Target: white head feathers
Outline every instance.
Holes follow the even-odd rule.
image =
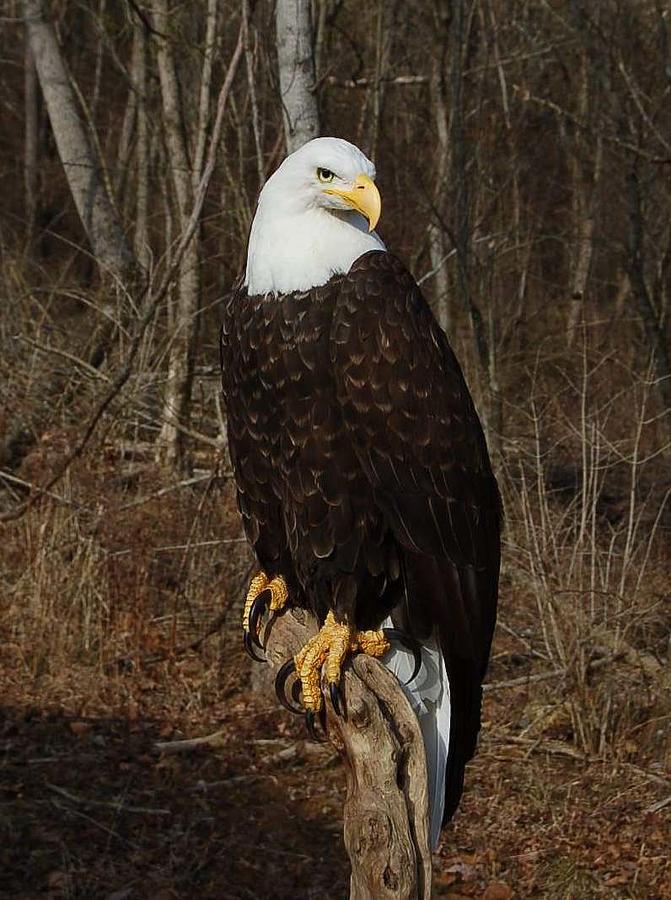
[[[359,149],[345,140],[334,138],[317,138],[304,145],[284,160],[262,189],[249,239],[245,284],[249,294],[282,293],[308,289],[326,283],[333,275],[346,273],[357,258],[369,250],[386,250],[385,246],[373,230],[381,209],[379,195],[374,185],[375,167]]]

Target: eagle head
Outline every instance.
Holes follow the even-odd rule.
[[[326,283],[332,276],[348,272],[353,262],[366,251],[386,249],[374,230],[381,213],[381,198],[375,183],[375,166],[356,146],[340,138],[322,137],[308,142],[286,158],[265,184],[260,195],[250,235],[245,283],[249,294],[284,293],[308,289]]]

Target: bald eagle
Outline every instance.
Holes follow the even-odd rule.
[[[473,754],[480,725],[482,688],[496,616],[500,547],[501,504],[481,425],[456,357],[409,271],[387,248],[374,230],[382,208],[373,165],[354,145],[336,138],[317,138],[287,157],[261,190],[249,240],[246,273],[224,304],[221,338],[221,360],[230,449],[243,525],[261,566],[247,593],[243,623],[246,645],[252,653],[261,614],[288,604],[312,610],[322,628],[289,665],[299,677],[301,703],[311,721],[323,709],[322,676],[326,679],[335,712],[341,712],[340,671],[349,653],[364,652],[378,656],[406,683],[405,690],[418,715],[427,751],[433,842],[456,809],[463,789],[464,767]],[[406,646],[390,646],[389,635],[409,635],[408,647],[422,649],[418,674]]]

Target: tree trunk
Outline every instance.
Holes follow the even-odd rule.
[[[593,161],[586,160],[590,145],[580,130],[567,141],[568,167],[571,178],[572,190],[573,236],[572,269],[570,281],[570,305],[567,326],[567,343],[570,348],[575,340],[576,331],[584,311],[590,269],[594,246],[595,204],[600,179],[603,150],[603,141],[600,133],[596,133],[596,143]],[[590,57],[587,47],[583,47],[580,59],[580,88],[577,99],[577,117],[579,122],[585,125],[598,121],[599,110],[592,110],[592,77]],[[566,134],[564,123],[560,119],[559,128]],[[583,16],[578,16],[579,22],[584,29]]]
[[[468,166],[469,158],[464,124],[463,93],[464,59],[471,8],[471,0],[454,0],[452,9],[451,36],[452,63],[451,68],[451,147],[452,181],[455,187],[455,222],[454,233],[457,262],[457,282],[462,301],[468,313],[473,331],[477,353],[485,378],[489,373],[489,349],[483,317],[480,309],[471,294],[469,273],[471,241],[470,232],[470,207]]]
[[[248,87],[251,109],[251,117],[256,156],[258,183],[259,192],[265,183],[265,167],[262,147],[263,143],[261,133],[257,95],[254,72],[254,62],[252,50],[250,43],[249,0],[243,0],[242,7],[244,43],[244,50]]]
[[[38,110],[36,70],[27,34],[24,52],[24,108],[25,112],[24,141],[24,179],[26,214],[26,233],[29,244],[32,240],[35,222],[36,208],[37,184]]]
[[[431,896],[431,854],[429,844],[428,791],[424,743],[417,719],[395,677],[377,660],[358,654],[343,676],[346,718],[335,717],[329,705],[327,723],[329,738],[346,762],[347,794],[344,807],[344,839],[351,863],[350,900],[428,900]],[[274,672],[318,631],[315,618],[298,609],[279,617],[267,628],[267,658]]]
[[[172,318],[172,336],[166,387],[163,404],[162,426],[157,445],[157,455],[160,462],[177,470],[183,470],[186,465],[184,434],[179,425],[189,426],[197,313],[200,293],[199,242],[197,233],[186,247],[180,266],[177,291]],[[155,0],[153,5],[154,21],[157,37],[157,55],[166,143],[177,204],[180,231],[186,230],[194,196],[184,117],[181,108],[176,65],[171,45],[165,35],[170,33],[168,0]]]
[[[149,269],[151,256],[149,243],[148,226],[149,194],[149,144],[147,106],[147,42],[144,23],[136,22],[134,26],[134,36],[132,56],[132,79],[137,96],[136,103],[137,133],[137,185],[135,203],[135,224],[134,241],[135,253],[145,268]]]
[[[101,167],[82,120],[54,28],[45,11],[42,0],[24,0],[23,6],[26,26],[31,50],[59,154],[75,204],[94,255],[103,273],[126,285],[132,283],[138,273],[137,263],[125,235],[116,211],[106,190]]]
[[[449,130],[443,68],[444,53],[434,61],[431,82],[431,102],[438,140],[436,171],[433,195],[433,209],[428,228],[428,237],[430,261],[434,280],[434,309],[438,320],[443,330],[449,333],[451,323],[449,285],[447,266],[448,251],[442,219],[445,209],[447,175],[450,165]]]
[[[276,0],[276,36],[280,91],[287,148],[290,154],[308,141],[318,136],[320,132],[316,85],[310,0]]]
[[[195,193],[201,176],[204,161],[210,114],[212,77],[216,46],[218,11],[219,0],[207,0],[206,29],[205,45],[199,95],[199,105],[198,122],[192,176],[192,185]]]
[[[635,168],[628,175],[629,237],[628,255],[626,266],[633,296],[637,303],[657,376],[659,390],[664,410],[667,414],[665,418],[667,433],[671,440],[671,424],[668,413],[671,408],[671,359],[665,325],[656,308],[647,282],[644,241],[644,215],[638,174]]]

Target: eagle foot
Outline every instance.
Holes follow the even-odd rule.
[[[330,611],[324,624],[317,635],[310,639],[299,653],[280,668],[275,681],[276,694],[284,707],[295,713],[303,712],[298,705],[299,701],[308,715],[306,720],[310,733],[314,731],[315,715],[323,716],[324,704],[321,687],[322,667],[327,681],[330,700],[337,715],[344,716],[344,705],[340,685],[342,668],[347,656],[360,651],[376,657],[382,657],[390,648],[389,640],[382,631],[358,631],[347,623],[338,623]],[[287,695],[287,684],[290,676],[295,676],[291,689],[291,700]]]
[[[262,615],[267,611],[276,612],[280,610],[286,605],[288,598],[288,589],[283,576],[274,577],[269,580],[265,572],[261,571],[251,580],[246,598],[243,613],[244,646],[248,653],[254,660],[264,662],[263,658],[255,653],[254,644],[261,649],[264,649],[259,639]]]

